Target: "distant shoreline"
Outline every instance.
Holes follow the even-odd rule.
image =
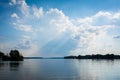
[[[99,54],[91,54],[93,55],[89,55],[81,56],[83,55],[75,56],[65,56],[64,59],[109,59],[107,60],[114,59],[120,59],[120,55],[108,54],[103,55]]]
[[[64,59],[64,57],[46,57],[48,58],[42,57],[24,57],[24,59]]]
[[[96,55],[92,54],[93,55],[89,55],[81,56],[83,55],[76,56],[72,56],[58,57],[46,57],[48,58],[44,57],[24,57],[24,59],[91,59],[102,60],[106,60],[107,58],[107,60],[120,59],[120,55],[108,54],[105,55],[97,54]]]

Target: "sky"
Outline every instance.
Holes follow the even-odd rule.
[[[43,57],[57,57],[69,55],[77,55],[98,54],[108,54],[106,53],[120,54],[120,8],[119,3],[120,5],[120,0],[0,0],[0,51],[7,53],[12,49],[17,49],[21,52],[23,56],[30,57],[42,56]]]

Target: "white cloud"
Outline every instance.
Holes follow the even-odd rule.
[[[11,2],[9,2],[9,5],[15,6],[13,5],[20,5],[16,7],[20,7],[19,8],[21,12],[24,16],[28,16],[29,14],[29,7],[26,2],[25,0],[11,0]]]
[[[11,2],[9,2],[9,5],[13,6],[11,5],[16,5],[17,1],[15,0],[11,0]]]
[[[30,36],[26,36],[24,35],[23,37],[15,47],[21,51],[21,54],[22,52],[24,56],[39,56],[37,55],[41,56],[38,54],[37,54],[39,51],[39,47],[37,46],[38,45],[33,42],[32,41],[32,37]]]
[[[14,4],[16,4],[16,0],[12,0],[10,1]]]
[[[43,16],[44,12],[42,7],[39,8],[39,9],[35,6],[33,6],[33,10],[34,16],[38,17],[36,18],[41,18]]]
[[[25,25],[21,24],[13,23],[14,27],[19,30],[27,32],[32,32],[32,26],[30,25]]]
[[[32,31],[32,29],[31,25],[22,25],[22,24],[18,26],[19,29],[24,31],[28,32]]]
[[[23,0],[21,0],[20,5],[20,9],[23,15],[28,16],[29,14],[29,7],[25,1]]]
[[[10,16],[13,18],[17,18],[18,20],[19,16],[15,13],[14,13]]]
[[[106,44],[103,40],[109,40],[113,39],[107,36],[110,36],[108,32],[109,32],[110,29],[117,27],[118,23],[116,23],[120,21],[120,12],[117,12],[113,13],[105,11],[101,11],[92,16],[87,17],[83,18],[73,19],[69,19],[71,18],[67,16],[62,12],[63,11],[56,8],[52,8],[47,11],[44,11],[42,7],[38,8],[35,6],[28,6],[26,2],[24,0],[22,1],[18,1],[13,4],[18,3],[19,6],[20,4],[20,10],[22,14],[18,19],[17,13],[12,13],[14,14],[10,16],[13,17],[17,18],[17,19],[13,24],[15,28],[21,31],[30,32],[31,32],[30,36],[34,35],[34,37],[30,38],[30,39],[32,43],[32,40],[37,40],[39,44],[32,44],[30,45],[34,47],[29,47],[31,48],[25,51],[35,53],[32,51],[38,51],[38,46],[41,45],[43,46],[50,42],[50,41],[55,39],[61,37],[61,35],[68,33],[66,37],[71,35],[71,39],[76,40],[77,43],[76,48],[77,49],[71,50],[71,54],[75,54],[74,53],[78,54],[81,52],[86,53],[91,52],[96,50],[94,48],[98,49],[98,51]],[[30,43],[30,41],[29,41],[25,39],[22,43],[23,46],[26,47],[26,42]],[[111,43],[113,42],[111,41],[110,41]],[[28,44],[27,48],[29,46]],[[109,45],[108,43],[107,45]],[[42,43],[39,43],[40,42]]]
[[[19,48],[22,49],[29,49],[31,47],[30,43],[31,43],[30,39],[31,40],[29,36],[23,36],[23,38],[21,39],[19,44],[18,45]]]
[[[78,55],[78,54],[82,53],[80,54],[84,53],[82,54],[94,54],[99,52],[101,54],[100,52],[103,51],[102,54],[104,54],[111,51],[111,52],[115,51],[111,49],[112,50],[106,51],[108,50],[107,47],[104,47],[105,44],[110,44],[115,42],[109,40],[112,40],[112,38],[108,38],[109,34],[108,35],[108,30],[111,29],[112,31],[112,28],[116,28],[117,26],[117,24],[112,25],[114,24],[110,24],[117,19],[113,17],[116,16],[116,13],[118,16],[119,12],[117,13],[103,12],[101,11],[97,13],[93,16],[84,18],[81,18],[77,20],[78,22],[78,23],[76,22],[78,27],[79,27],[77,31],[74,33],[73,37],[79,41],[78,45],[76,49],[71,51],[71,54],[75,54],[74,53]],[[106,41],[108,43],[106,43],[102,41]],[[104,50],[105,49],[107,50]]]
[[[71,29],[73,25],[74,26],[69,19],[68,16],[65,15],[61,10],[55,9],[49,9],[51,10],[47,11],[47,16],[49,16],[51,20],[50,19],[50,24],[55,27],[56,27],[59,32],[65,32],[65,31],[70,29],[70,27]]]

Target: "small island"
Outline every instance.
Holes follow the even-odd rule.
[[[18,50],[11,50],[9,54],[5,55],[4,53],[0,51],[0,60],[5,61],[23,61],[23,56],[20,54]]]
[[[120,59],[120,55],[108,54],[103,55],[99,54],[91,54],[93,55],[89,55],[81,56],[83,55],[73,56],[65,56],[64,59]]]

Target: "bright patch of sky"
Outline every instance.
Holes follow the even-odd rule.
[[[4,52],[8,52],[11,49],[16,49],[20,50],[24,57],[25,56],[42,56],[46,57],[55,56],[75,55],[96,54],[105,54],[109,53],[120,54],[120,42],[119,44],[120,38],[120,5],[119,7],[120,1],[116,0],[63,0],[1,0],[0,3],[0,12],[1,10],[0,19],[0,50]]]

